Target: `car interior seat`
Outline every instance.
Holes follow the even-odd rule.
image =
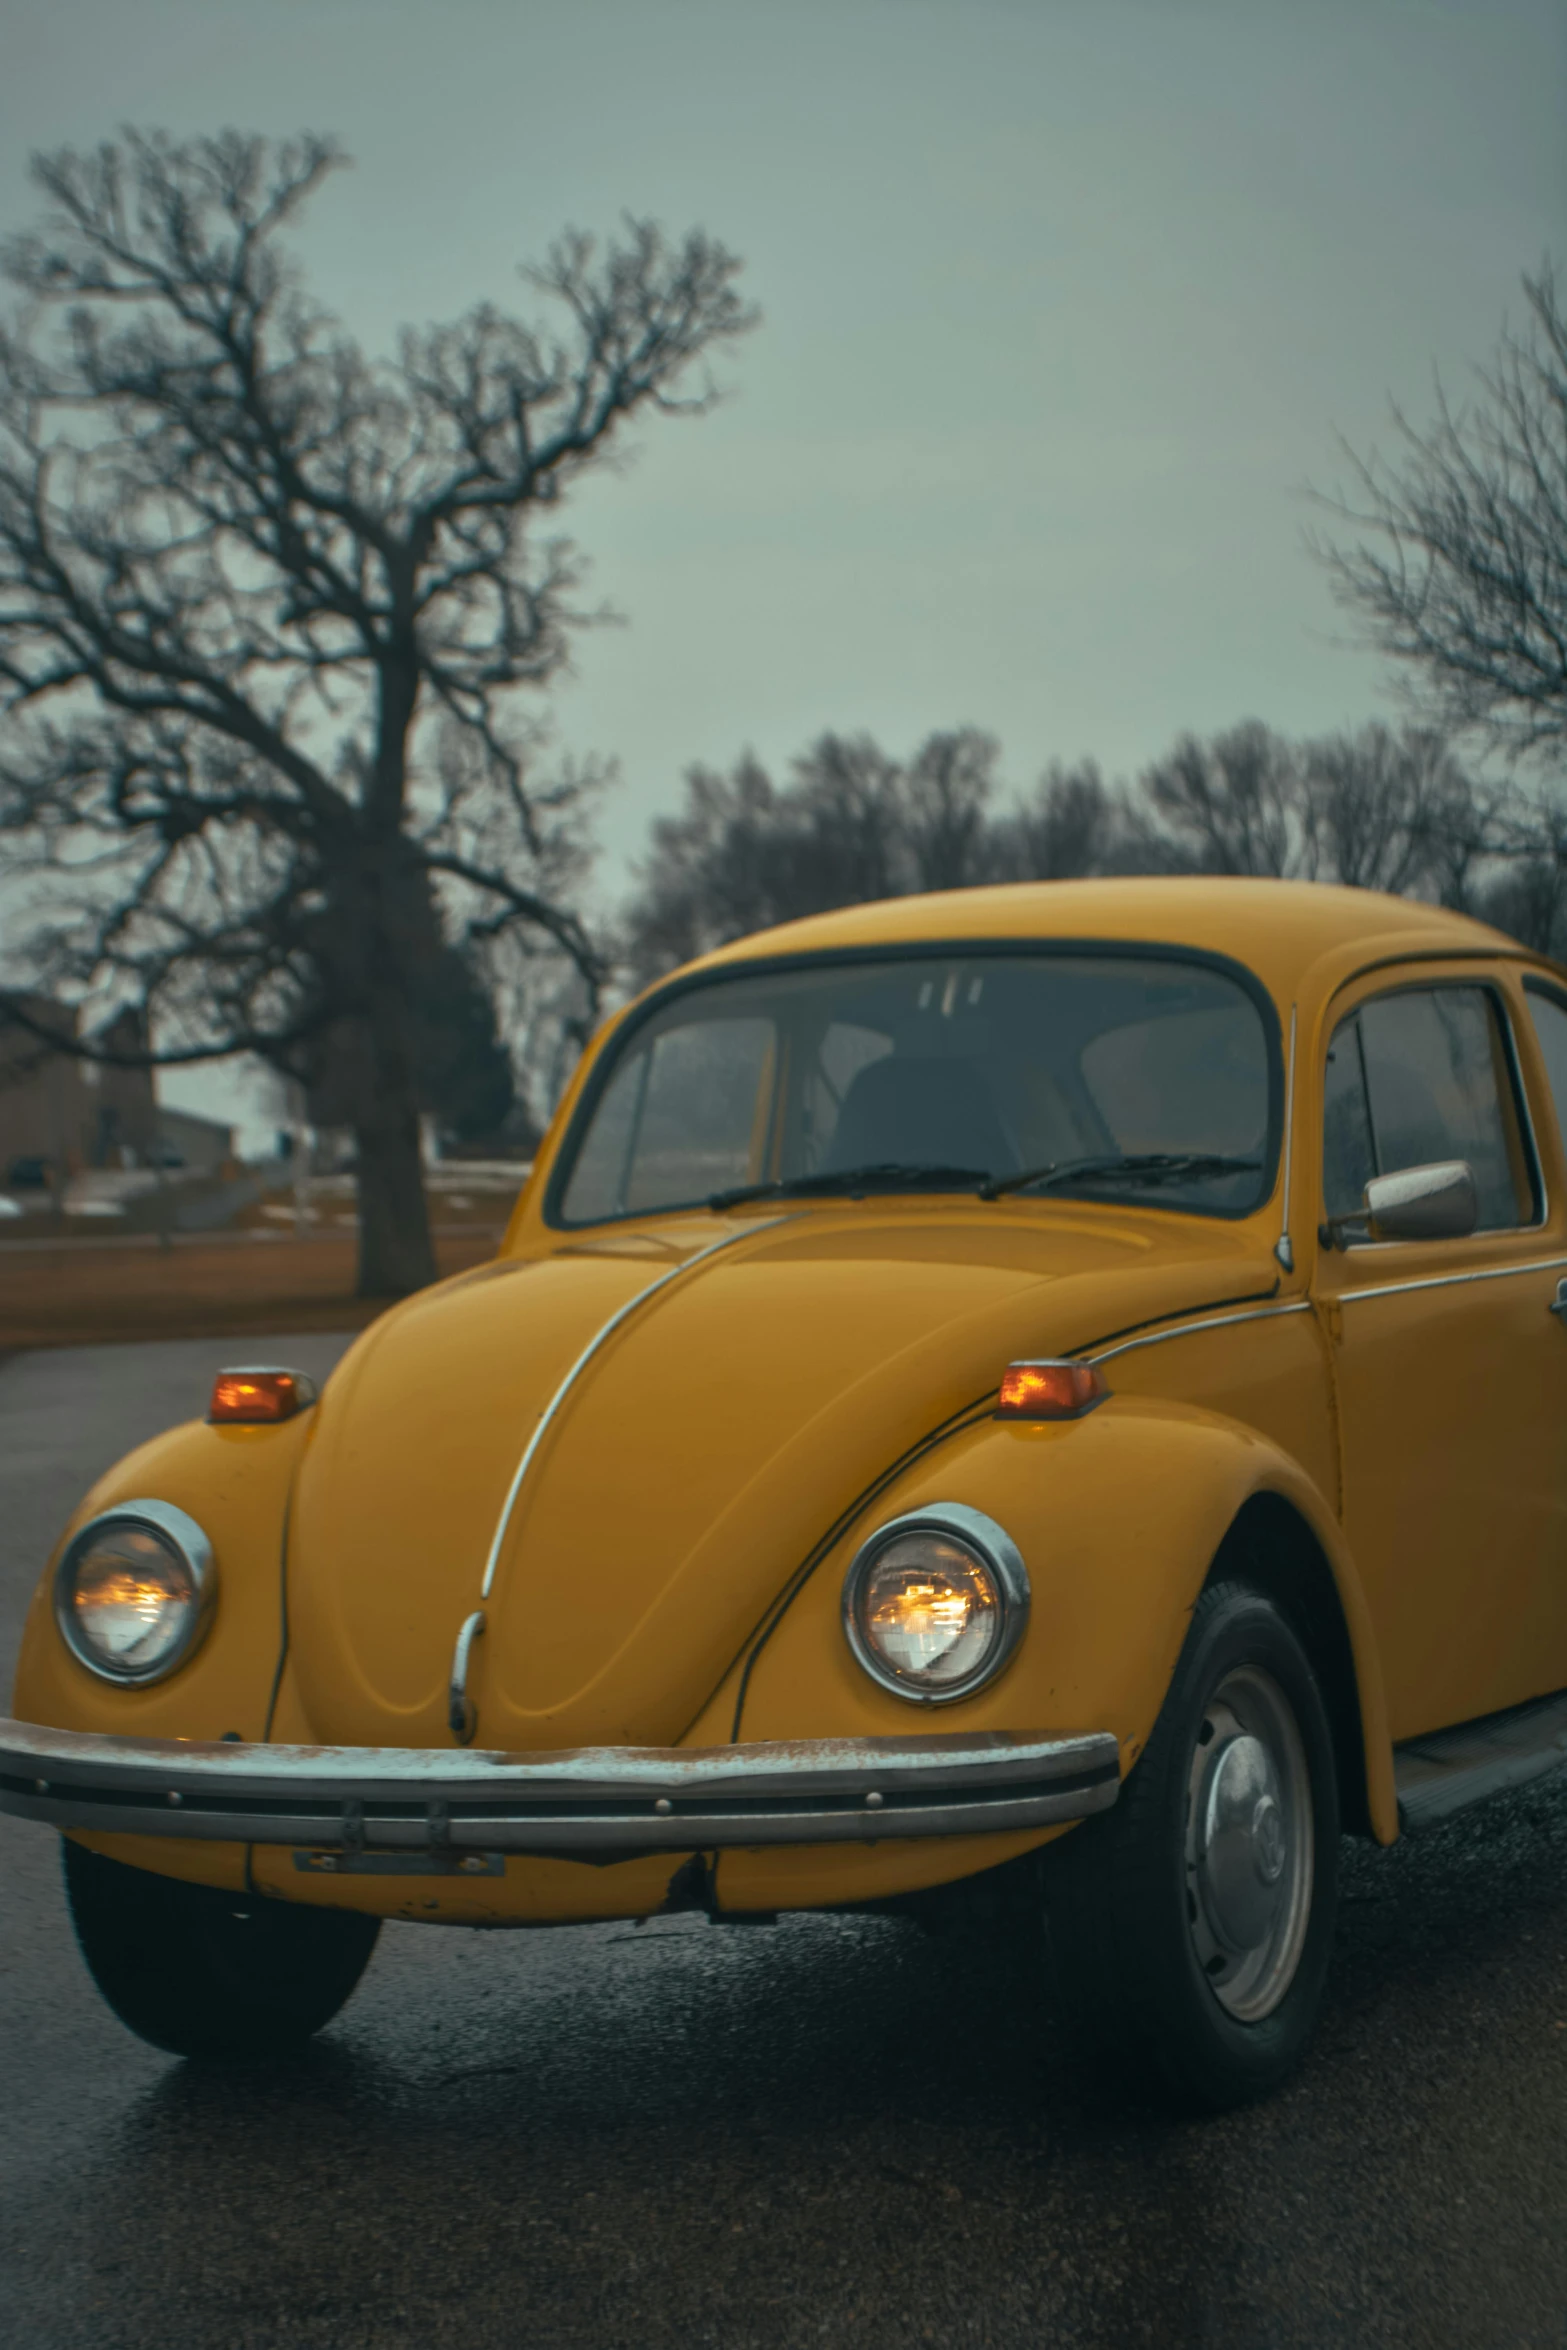
[[[820,1171],[829,1173],[880,1162],[944,1164],[993,1173],[1013,1171],[1019,1163],[983,1073],[972,1061],[957,1058],[905,1057],[893,1054],[862,1067],[848,1087]]]

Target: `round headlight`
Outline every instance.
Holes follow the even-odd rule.
[[[171,1673],[191,1652],[203,1632],[216,1593],[215,1563],[208,1538],[192,1518],[170,1504],[148,1500],[126,1503],[89,1522],[69,1541],[55,1574],[55,1614],[63,1639],[80,1662],[101,1677],[127,1684],[150,1682]]]
[[[1027,1572],[1016,1546],[995,1522],[963,1504],[935,1504],[885,1524],[862,1547],[850,1567],[844,1589],[844,1623],[850,1646],[863,1668],[881,1684],[914,1701],[941,1702],[969,1695],[994,1678],[1013,1652],[1026,1624],[1030,1596]]]

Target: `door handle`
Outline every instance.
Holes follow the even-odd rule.
[[[1555,1298],[1548,1307],[1549,1312],[1567,1324],[1567,1277],[1558,1281]]]

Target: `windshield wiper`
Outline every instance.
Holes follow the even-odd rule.
[[[1142,1154],[1098,1154],[1048,1164],[1013,1175],[995,1176],[982,1169],[946,1163],[873,1162],[846,1169],[731,1187],[708,1196],[705,1205],[717,1211],[758,1200],[797,1196],[861,1195],[873,1190],[976,1188],[976,1196],[987,1201],[1031,1187],[1049,1187],[1070,1181],[1113,1175],[1117,1180],[1153,1183],[1257,1171],[1258,1159],[1206,1153],[1146,1153]]]
[[[870,1190],[935,1189],[974,1185],[983,1188],[990,1182],[986,1169],[942,1163],[910,1163],[882,1160],[850,1168],[732,1187],[709,1195],[705,1204],[712,1209],[722,1209],[761,1199],[796,1196],[828,1196],[841,1193],[856,1195]]]
[[[988,1200],[1033,1187],[1049,1187],[1070,1181],[1112,1176],[1119,1180],[1148,1183],[1258,1171],[1260,1160],[1213,1153],[1165,1153],[1101,1154],[1054,1162],[1018,1174],[986,1179],[977,1196]]]

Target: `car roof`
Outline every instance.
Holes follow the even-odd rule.
[[[765,957],[916,944],[1004,939],[1124,941],[1194,948],[1231,957],[1280,994],[1334,949],[1359,948],[1367,964],[1394,957],[1474,953],[1520,955],[1518,943],[1470,917],[1416,901],[1338,885],[1232,876],[1137,876],[1011,884],[880,900],[813,916],[750,935],[702,958],[698,969]]]

